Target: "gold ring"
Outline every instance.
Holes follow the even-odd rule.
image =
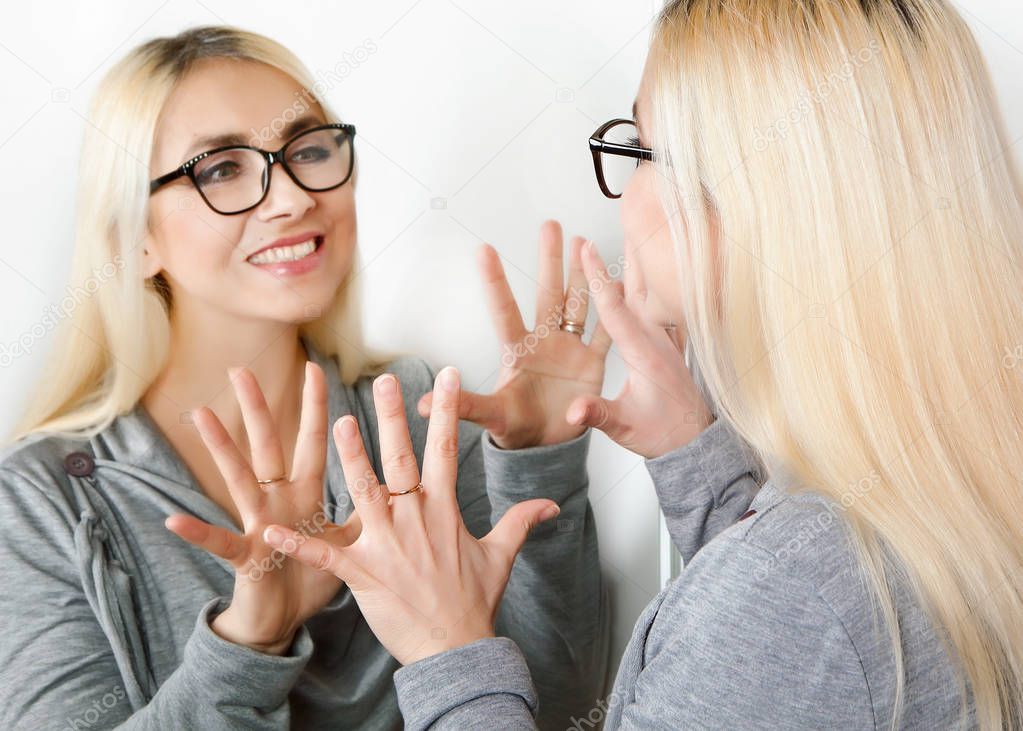
[[[418,492],[423,490],[423,486],[420,481],[417,485],[410,489],[398,492],[394,492],[388,491],[389,496],[398,496],[410,494]]]
[[[582,336],[585,331],[585,322],[581,322],[564,319],[559,326],[561,330]]]
[[[275,482],[282,481],[286,480],[286,475],[281,475],[283,476],[277,477],[272,479],[264,480],[257,479],[257,483],[262,485],[271,484]]]

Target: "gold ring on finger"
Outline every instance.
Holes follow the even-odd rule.
[[[284,481],[286,480],[286,475],[281,475],[280,477],[272,478],[273,479],[263,480],[257,479],[257,484],[264,485],[271,484],[275,482]]]
[[[561,330],[582,336],[585,331],[585,323],[581,322],[564,319],[559,326]]]
[[[422,491],[424,489],[422,483],[420,482],[413,487],[407,490],[396,492],[388,491],[389,496],[400,496],[414,493]]]

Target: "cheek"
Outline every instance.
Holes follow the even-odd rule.
[[[663,321],[676,321],[680,318],[681,287],[670,223],[659,198],[656,183],[656,171],[652,165],[642,165],[632,177],[622,197],[622,220],[630,266],[637,266],[642,274],[651,302],[652,316]]]
[[[220,216],[205,208],[205,204],[185,196],[171,196],[170,205],[164,204],[161,209],[154,208],[151,219],[153,236],[164,269],[171,278],[179,283],[186,289],[201,288],[202,281],[216,276],[229,266],[236,247],[244,229],[245,215],[235,216]]]
[[[321,204],[323,208],[325,225],[330,229],[337,253],[346,262],[350,262],[354,254],[357,236],[357,221],[354,194],[352,186],[348,184],[339,191],[323,200]]]

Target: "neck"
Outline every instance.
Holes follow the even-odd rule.
[[[245,366],[252,372],[259,384],[275,423],[282,436],[282,447],[288,452],[299,423],[306,354],[299,337],[298,325],[223,319],[206,313],[202,318],[190,318],[187,325],[171,317],[171,340],[167,362],[159,375],[142,397],[144,407],[165,432],[178,431],[175,427],[191,424],[186,413],[201,406],[207,406],[216,414],[243,454],[248,455],[248,445],[240,409],[227,372],[230,367]]]

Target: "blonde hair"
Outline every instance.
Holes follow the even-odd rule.
[[[166,363],[170,339],[171,293],[162,275],[144,280],[142,266],[142,246],[147,230],[150,162],[158,119],[176,85],[203,59],[225,58],[262,63],[285,72],[303,87],[304,100],[296,99],[296,104],[320,104],[329,122],[341,121],[317,94],[314,79],[294,54],[268,37],[230,27],[195,27],[172,37],[154,39],[136,48],[109,70],[92,98],[80,162],[74,251],[71,280],[83,296],[58,331],[54,352],[13,436],[14,440],[34,431],[84,437],[102,431],[116,416],[133,408]],[[300,334],[325,355],[338,357],[342,381],[350,384],[363,372],[376,372],[385,356],[369,352],[363,343],[357,286],[358,257],[331,304],[315,319],[300,325]],[[100,273],[109,280],[95,286]],[[282,111],[285,122],[292,109]]]
[[[867,583],[893,643],[898,676],[893,727],[904,706],[904,666],[890,578],[902,573],[929,613],[963,672],[959,695],[964,719],[971,701],[981,728],[1023,727],[1023,526],[1016,513],[1023,501],[1023,398],[1017,360],[1023,360],[1023,320],[1021,183],[984,61],[965,23],[945,0],[674,0],[662,12],[651,48],[652,122],[663,200],[669,213],[687,298],[685,315],[694,356],[717,412],[752,446],[768,476],[783,475],[790,491],[816,490],[841,502]],[[711,230],[718,229],[716,258]]]

